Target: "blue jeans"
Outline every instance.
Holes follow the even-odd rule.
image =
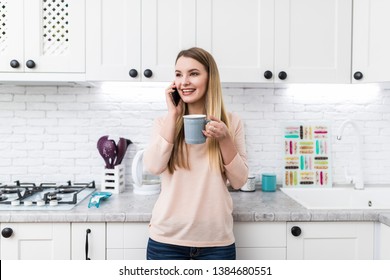
[[[236,252],[235,243],[227,246],[209,247],[191,247],[168,244],[155,241],[149,238],[147,248],[147,260],[213,260],[236,260]]]

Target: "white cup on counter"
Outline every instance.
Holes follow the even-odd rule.
[[[255,176],[253,175],[249,175],[247,181],[244,186],[239,190],[247,192],[251,192],[255,191]]]

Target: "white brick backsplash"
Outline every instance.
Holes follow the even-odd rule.
[[[136,151],[145,147],[149,141],[154,119],[166,113],[165,97],[164,92],[168,84],[156,84],[148,87],[135,84],[127,85],[123,84],[115,87],[62,87],[48,86],[44,87],[0,86],[0,151],[2,160],[0,162],[0,182],[11,182],[15,180],[62,182],[69,180],[87,181],[94,180],[99,186],[104,168],[104,162],[98,152],[96,145],[98,139],[104,134],[117,141],[121,136],[133,140],[124,160],[126,168],[126,182],[131,183],[131,164]],[[331,145],[333,162],[332,167],[334,183],[345,183],[344,169],[353,158],[356,148],[356,139],[352,129],[346,127],[342,141],[336,141],[337,130],[344,119],[354,119],[361,128],[363,143],[363,162],[365,181],[369,183],[390,183],[390,94],[390,90],[383,90],[379,92],[361,91],[354,93],[355,87],[343,87],[335,95],[336,87],[327,90],[311,87],[309,92],[303,92],[299,89],[279,88],[248,88],[242,87],[223,87],[225,105],[228,110],[237,113],[244,123],[250,172],[260,177],[260,172],[276,172],[281,184],[282,146],[282,124],[287,121],[299,121],[326,122],[330,124],[332,131]]]

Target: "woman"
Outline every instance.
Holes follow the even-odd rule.
[[[227,113],[224,107],[220,80],[217,66],[212,56],[201,48],[192,48],[180,52],[177,57],[175,68],[176,77],[174,81],[165,91],[168,113],[155,121],[152,141],[144,154],[144,166],[151,173],[161,175],[162,184],[161,192],[153,210],[150,225],[150,237],[147,250],[147,259],[232,259],[236,257],[233,231],[232,200],[227,188],[227,180],[232,187],[238,189],[244,185],[248,175],[243,124],[237,115]],[[205,144],[191,145],[184,143],[183,114],[204,114],[211,120],[202,132],[208,138]],[[179,104],[175,106],[171,95],[177,89],[181,98]]]

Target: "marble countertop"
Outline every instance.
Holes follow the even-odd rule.
[[[271,192],[263,192],[259,189],[254,192],[231,192],[234,204],[233,216],[235,221],[256,222],[317,221],[378,221],[390,226],[390,211],[380,210],[310,210],[305,208],[290,198],[281,191]],[[0,211],[0,222],[109,222],[149,222],[151,216],[151,212],[158,195],[138,195],[133,193],[131,188],[126,188],[124,193],[114,194],[108,199],[101,202],[99,208],[88,208],[89,198],[83,201],[71,210],[65,211],[59,211],[55,210],[49,211]]]

